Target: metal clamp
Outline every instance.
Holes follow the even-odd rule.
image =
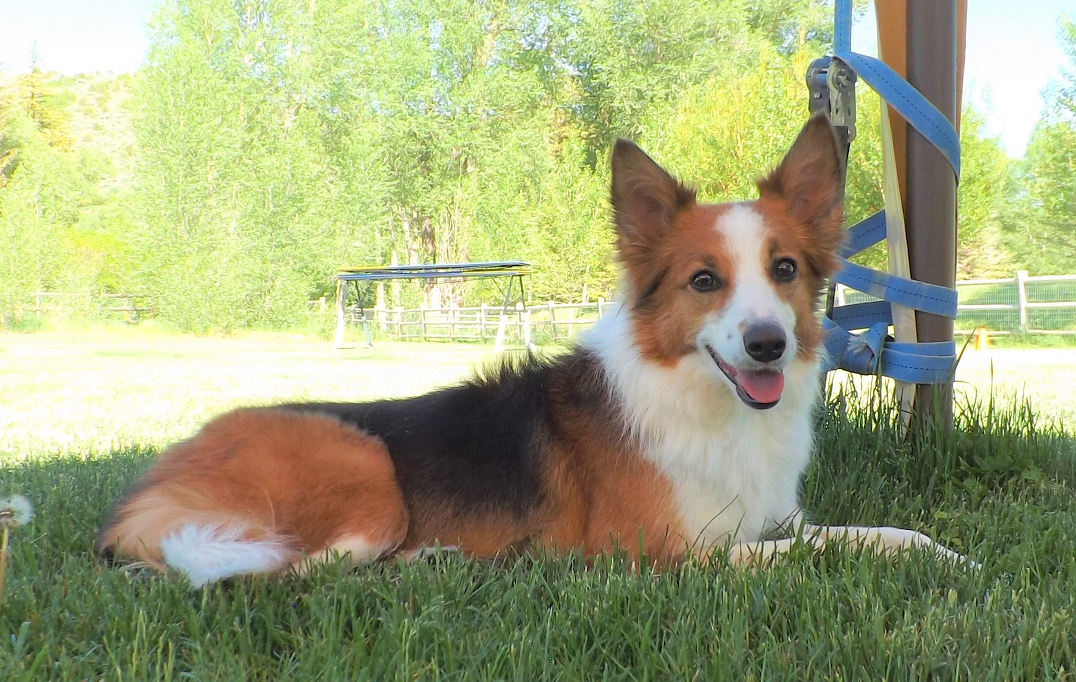
[[[810,95],[809,109],[812,114],[822,111],[827,112],[844,145],[849,145],[856,136],[856,109],[855,86],[858,79],[856,73],[844,63],[831,57],[822,57],[812,61],[807,70],[806,80]]]

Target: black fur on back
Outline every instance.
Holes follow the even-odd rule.
[[[397,476],[406,498],[437,499],[458,511],[496,510],[508,512],[520,519],[543,501],[540,454],[548,439],[568,436],[558,421],[555,404],[571,410],[609,411],[609,399],[600,362],[589,352],[577,348],[573,353],[550,360],[528,356],[502,362],[483,371],[465,383],[411,398],[361,403],[314,403],[285,405],[280,407],[330,414],[384,440],[394,462]]]

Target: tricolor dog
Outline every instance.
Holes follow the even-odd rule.
[[[813,415],[820,398],[820,289],[838,266],[842,240],[842,173],[834,134],[825,116],[809,120],[780,166],[758,183],[758,200],[706,205],[631,142],[618,140],[612,153],[612,205],[622,278],[619,311],[604,317],[565,355],[509,363],[459,385],[412,398],[361,403],[312,403],[237,410],[214,419],[193,437],[168,449],[116,508],[98,537],[101,551],[183,574],[195,586],[238,575],[281,572],[339,554],[358,564],[398,556],[416,556],[434,545],[451,546],[473,557],[492,557],[534,548],[598,555],[616,548],[660,566],[689,556],[728,551],[733,563],[763,560],[787,549],[796,539],[763,540],[783,528],[816,545],[835,537],[883,551],[918,545],[951,559],[960,557],[918,533],[894,528],[817,527],[803,523],[797,492],[812,450]]]

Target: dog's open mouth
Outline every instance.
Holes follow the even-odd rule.
[[[708,344],[706,348],[711,357],[724,374],[736,387],[738,396],[747,405],[755,409],[763,410],[771,408],[779,402],[784,387],[784,376],[780,370],[766,370],[736,369],[724,361]]]

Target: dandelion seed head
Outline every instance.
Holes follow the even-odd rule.
[[[0,501],[0,528],[11,528],[23,525],[28,522],[32,518],[34,514],[31,502],[25,497],[21,495],[14,495]]]

